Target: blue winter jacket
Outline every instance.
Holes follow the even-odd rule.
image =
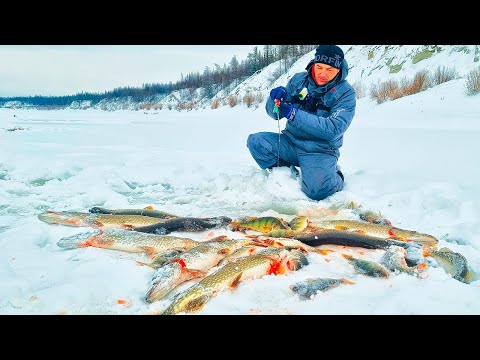
[[[298,109],[293,120],[288,120],[285,129],[281,132],[290,139],[294,145],[306,152],[317,153],[328,153],[339,158],[339,149],[343,143],[343,135],[351,123],[355,113],[356,97],[354,88],[345,80],[348,74],[348,64],[344,58],[340,72],[335,79],[322,86],[317,86],[311,75],[311,69],[314,64],[313,60],[308,64],[305,71],[297,73],[290,79],[284,88],[287,93],[286,102],[294,104]],[[266,103],[266,111],[271,118],[277,119],[277,114],[273,112],[275,102],[269,97]],[[307,88],[309,94],[304,100],[300,100],[299,94],[303,88]]]

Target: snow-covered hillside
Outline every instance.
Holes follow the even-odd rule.
[[[359,45],[352,45],[350,46],[341,46],[345,53],[349,66],[349,79],[351,83],[359,81],[367,85],[380,81],[385,81],[390,79],[399,80],[404,77],[408,78],[421,70],[435,71],[438,67],[445,66],[445,67],[455,69],[460,77],[464,77],[472,70],[480,65],[480,45],[374,45],[363,46]]]
[[[460,79],[466,77],[470,71],[480,66],[480,45],[339,45],[344,51],[349,67],[348,81],[352,84],[359,84],[367,91],[371,85],[390,80],[412,80],[416,73],[426,70],[433,73],[438,67],[444,67],[456,72]],[[276,86],[285,85],[294,74],[305,69],[310,60],[314,57],[315,50],[300,57],[284,74],[277,76],[281,61],[273,63],[245,80],[228,93],[219,93],[211,99],[205,99],[200,103],[200,97],[196,96],[194,108],[210,108],[214,99],[221,99],[220,106],[229,106],[227,99],[233,95],[238,101],[236,106],[247,106],[242,100],[246,94],[251,94],[265,100],[271,88]],[[167,105],[171,109],[176,109],[179,103],[191,101],[191,95],[187,92],[182,96],[181,92],[165,98],[158,103]]]

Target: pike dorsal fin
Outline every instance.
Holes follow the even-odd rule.
[[[184,310],[187,312],[197,312],[201,310],[204,306],[208,300],[208,297],[204,295],[200,297],[195,299],[194,299],[188,303]]]
[[[241,272],[239,275],[234,278],[230,285],[230,288],[234,289],[235,288],[239,285],[242,274]]]
[[[143,250],[147,255],[148,256],[152,258],[155,254],[156,256],[156,251],[154,247],[148,246],[139,246],[139,248]]]

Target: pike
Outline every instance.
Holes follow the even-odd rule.
[[[58,246],[65,249],[70,249],[90,247],[96,247],[106,249],[135,253],[139,253],[144,252],[150,255],[161,253],[174,250],[183,252],[202,244],[200,242],[187,238],[141,233],[127,230],[115,229],[108,229],[106,230],[97,230],[78,234],[60,239],[57,243]]]
[[[156,224],[165,220],[153,217],[138,215],[122,215],[100,214],[96,214],[68,211],[54,211],[48,210],[38,215],[39,220],[50,224],[77,227],[90,227],[100,229],[129,229]]]
[[[260,254],[240,258],[236,261],[228,263],[203,279],[177,295],[172,302],[161,314],[164,315],[173,315],[184,312],[191,313],[200,311],[211,298],[220,292],[230,288],[236,288],[242,280],[260,278],[265,275],[277,275],[284,274],[289,271],[295,271],[308,264],[308,261],[301,251],[297,250],[290,251],[284,248],[267,248]]]
[[[296,249],[300,250],[304,253],[308,252],[303,248],[299,248],[298,245],[290,246],[277,243],[272,245],[272,244],[265,245],[264,242],[259,242],[255,239],[253,242],[254,245],[248,245],[241,248],[221,260],[218,265],[221,266],[231,262],[236,261],[240,258],[255,255],[264,254],[268,254],[272,252],[276,252],[278,250],[272,250],[272,248],[279,247],[283,247],[284,249],[291,250]],[[261,247],[265,246],[267,247]]]
[[[246,245],[250,245],[252,241],[246,240],[229,239],[223,236],[204,242],[199,245],[168,260],[167,262],[160,265],[155,274],[146,295],[145,300],[150,303],[162,299],[176,287],[185,282],[194,278],[205,277],[208,271],[219,263],[225,257]]]
[[[232,261],[236,261],[239,257],[251,256],[255,254],[263,253],[268,250],[261,246],[270,247],[282,247],[290,249],[298,249],[305,253],[314,252],[318,253],[323,254],[323,251],[310,246],[303,243],[294,239],[286,238],[278,238],[272,239],[266,236],[258,236],[254,235],[248,237],[253,239],[253,245],[248,245],[241,248],[236,251],[222,259],[218,265],[223,265]]]
[[[230,262],[235,261],[239,258],[249,256],[256,254],[262,249],[264,249],[260,246],[256,245],[247,245],[249,246],[244,246],[241,248],[223,258],[218,264],[218,266],[222,266]]]
[[[265,246],[276,247],[287,247],[296,248],[300,250],[305,253],[311,252],[322,253],[319,249],[292,238],[272,238],[268,236],[251,236],[255,241],[256,243],[261,244]]]
[[[152,217],[162,219],[170,219],[177,218],[178,216],[165,212],[159,210],[155,210],[152,206],[148,206],[142,209],[110,209],[99,207],[93,207],[89,209],[89,213],[99,214],[122,215],[139,215]]]
[[[330,220],[328,221],[321,221],[313,223],[311,222],[309,226],[310,228],[319,229],[324,229],[341,230],[360,233],[371,236],[386,239],[392,239],[407,242],[416,242],[422,244],[434,245],[438,243],[437,239],[431,235],[417,232],[412,230],[407,230],[391,226],[371,223],[362,221],[350,220]]]

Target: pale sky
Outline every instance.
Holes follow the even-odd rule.
[[[239,61],[246,59],[247,55],[256,46],[261,50],[263,46],[259,45],[0,45],[0,97],[44,95],[72,95],[79,92],[100,92],[112,90],[117,87],[130,86],[138,87],[145,83],[166,83],[179,81],[182,73],[198,72],[203,73],[205,67],[214,68],[214,64],[229,64],[231,58],[235,55]]]

